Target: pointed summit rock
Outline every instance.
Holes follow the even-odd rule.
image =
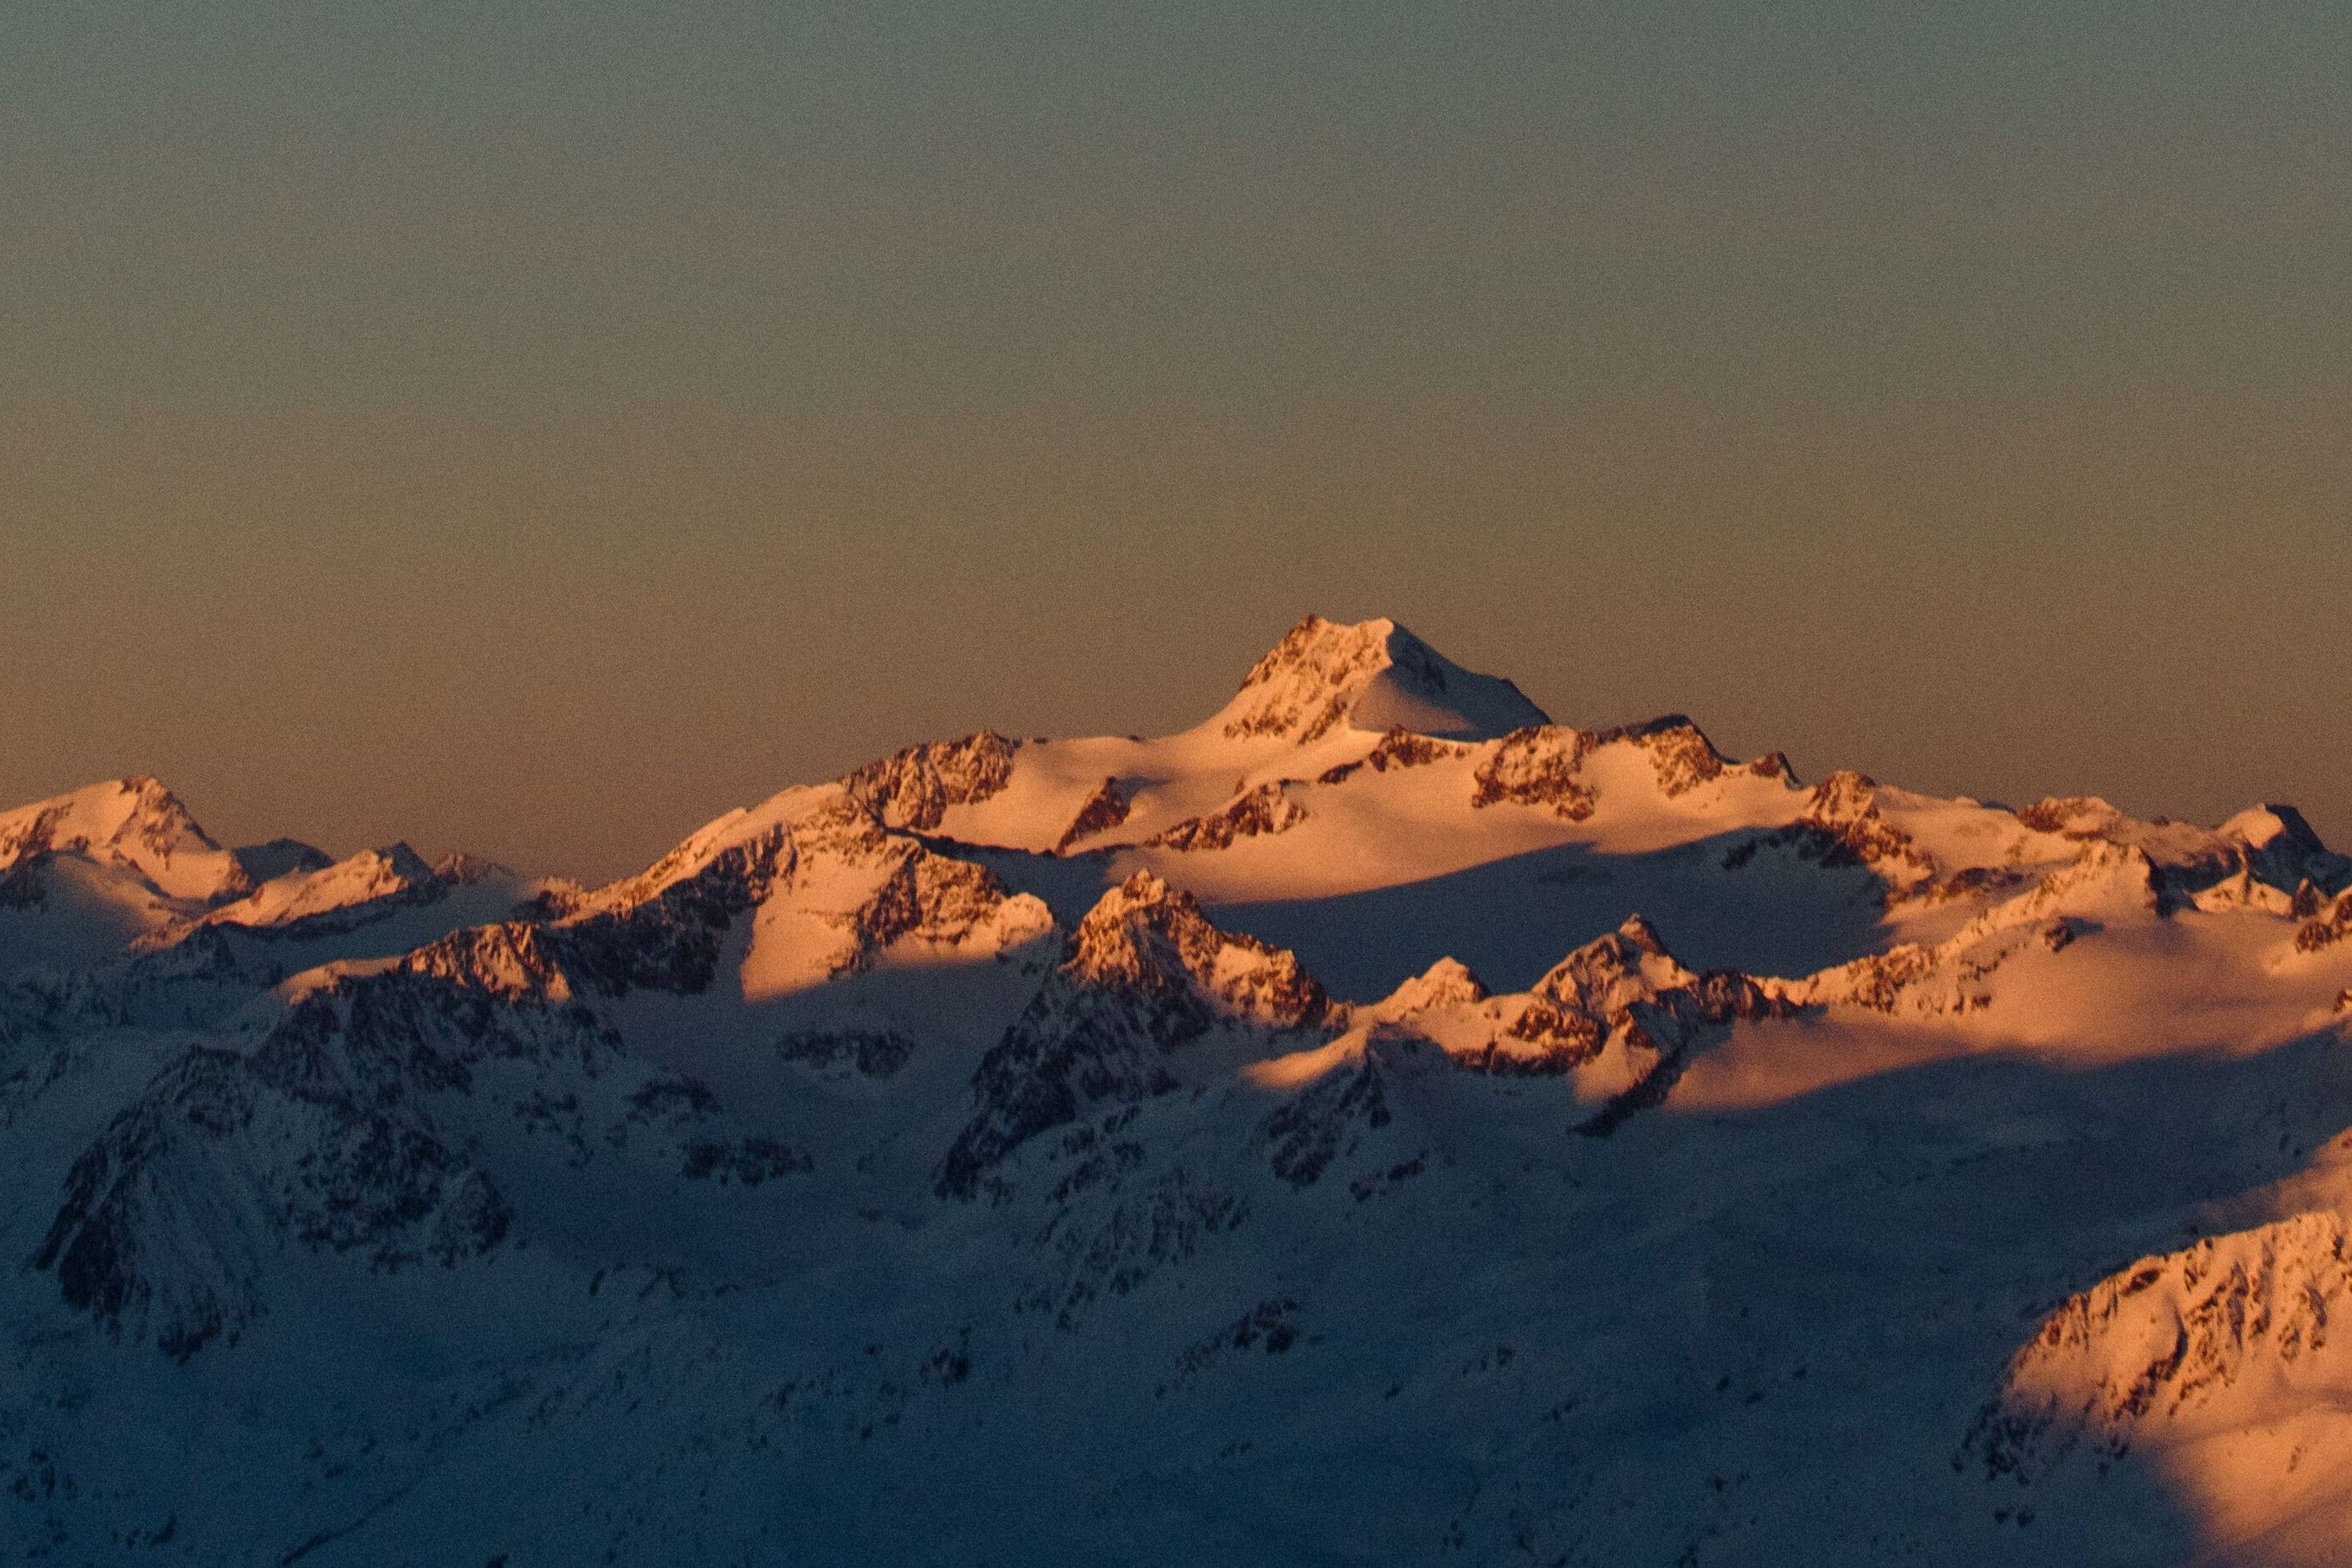
[[[167,897],[207,903],[248,892],[253,883],[236,857],[209,837],[178,798],[153,777],[135,776],[89,787],[0,814],[0,872],[46,853],[79,853],[100,863],[136,872]]]
[[[1010,1152],[1041,1132],[1073,1122],[1092,1104],[1137,1103],[1180,1087],[1177,1053],[1219,1027],[1274,1034],[1319,1029],[1335,1012],[1322,988],[1290,952],[1212,925],[1192,897],[1140,871],[1105,894],[1068,938],[1064,961],[980,1065],[972,1080],[977,1109],[940,1166],[936,1186],[941,1196],[971,1197]]]
[[[2352,883],[2352,861],[2329,850],[2295,806],[2264,802],[2241,812],[2222,824],[2217,831],[2225,839],[2243,843],[2250,874],[2270,885],[2291,891],[2305,881],[2323,891],[2333,891]]]
[[[1454,739],[1486,739],[1549,719],[1508,680],[1473,673],[1451,662],[1395,622],[1382,618],[1348,625],[1310,614],[1293,627],[1251,671],[1235,696],[1211,723],[1220,733],[1234,738],[1279,736],[1306,745],[1342,726],[1376,734],[1393,729]]]

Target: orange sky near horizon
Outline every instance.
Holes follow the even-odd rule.
[[[301,835],[339,852],[399,838],[598,879],[642,864],[710,815],[924,737],[1175,729],[1203,716],[1299,614],[1388,615],[1579,725],[1687,711],[1728,751],[1787,750],[1808,778],[1846,765],[1914,789],[2007,799],[2099,792],[2135,812],[2216,821],[2258,798],[2296,801],[2336,842],[2352,841],[2344,619],[2352,559],[2352,20],[2326,9],[2249,16],[1973,4],[1906,18],[1871,5],[1409,8],[1343,16],[1308,4],[698,8],[655,18],[601,0],[563,9],[104,3],[0,17],[0,804],[137,770],[163,777],[225,840]]]

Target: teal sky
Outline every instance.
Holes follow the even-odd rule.
[[[2352,11],[2341,5],[79,5],[0,1],[0,800],[135,769],[163,774],[226,837],[303,833],[341,850],[396,836],[599,875],[643,860],[715,811],[927,735],[1171,728],[1202,716],[1298,613],[1390,614],[1582,724],[1685,708],[1727,747],[2005,799],[2097,790],[2137,810],[2214,819],[2259,796],[2299,800],[2336,840],[2351,840]]]

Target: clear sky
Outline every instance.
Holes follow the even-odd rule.
[[[371,5],[0,1],[0,803],[133,770],[162,774],[224,838],[301,834],[341,851],[396,837],[594,875],[642,862],[716,811],[928,736],[1171,729],[1203,716],[1298,613],[1392,614],[1465,663],[1508,674],[1569,723],[1688,710],[1727,747],[2001,799],[2095,790],[2135,810],[2215,820],[2259,796],[2299,800],[2338,841],[2352,829],[2352,6],[2315,5],[1247,4]]]

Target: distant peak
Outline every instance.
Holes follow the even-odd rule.
[[[41,853],[72,852],[136,870],[169,896],[208,902],[246,891],[251,883],[238,862],[206,834],[182,800],[152,775],[134,775],[98,783],[0,814],[0,868]]]
[[[428,868],[430,875],[436,879],[465,884],[472,884],[498,875],[513,874],[499,863],[462,851],[454,851],[435,859]]]
[[[1485,982],[1467,966],[1450,956],[1439,958],[1420,975],[1402,982],[1391,994],[1370,1009],[1370,1017],[1379,1021],[1400,1021],[1440,1008],[1474,1005],[1487,999],[1491,993]]]
[[[1250,671],[1242,684],[1244,690],[1266,684],[1297,670],[1310,669],[1335,675],[1351,664],[1369,664],[1401,630],[1391,619],[1377,618],[1351,624],[1333,622],[1311,612],[1292,626]],[[1407,632],[1402,635],[1417,646],[1427,647]]]
[[[319,871],[333,863],[332,857],[314,846],[291,838],[282,837],[262,843],[237,847],[232,853],[248,878],[257,884],[288,874]]]
[[[402,880],[413,883],[428,880],[434,875],[433,867],[404,840],[386,846],[382,846],[365,852]]]
[[[1452,738],[1488,738],[1549,719],[1507,680],[1475,674],[1452,662],[1394,621],[1381,617],[1349,625],[1310,614],[1293,626],[1249,671],[1234,700],[1212,722],[1228,737],[1282,737],[1307,745],[1342,727],[1378,734],[1392,729]]]
[[[2252,849],[2291,848],[2307,853],[2325,852],[2326,846],[2295,806],[2267,802],[2255,805],[2231,818],[2218,830],[2226,836],[2240,838]]]
[[[1190,895],[1175,893],[1163,879],[1150,870],[1137,870],[1114,889],[1105,894],[1097,902],[1097,910],[1108,917],[1115,918],[1136,907],[1160,904],[1174,900],[1189,906],[1192,904]]]
[[[1663,956],[1669,955],[1666,945],[1654,925],[1643,915],[1637,912],[1629,915],[1618,928],[1618,934],[1643,952],[1653,956]]]

